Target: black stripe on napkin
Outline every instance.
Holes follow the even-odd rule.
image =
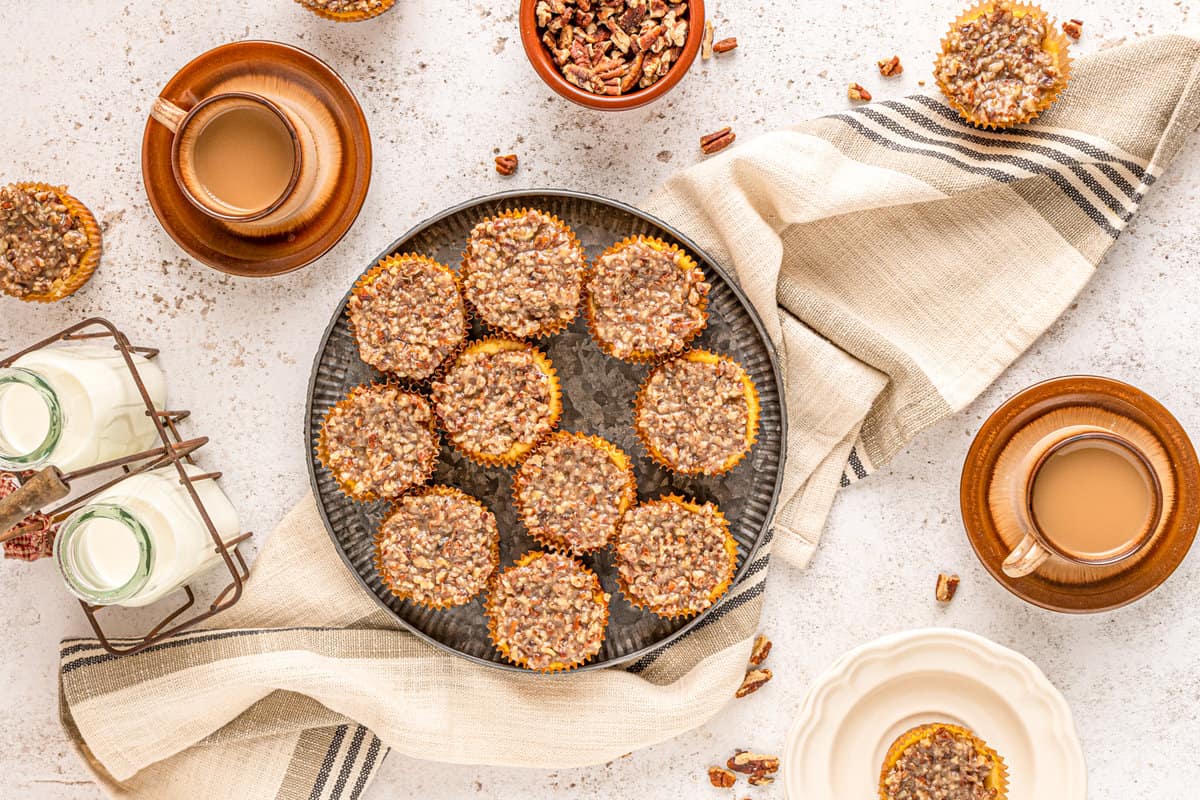
[[[945,127],[919,112],[910,105],[894,101],[889,101],[880,104],[899,113],[907,120],[919,125],[932,133],[985,147],[1019,150],[1042,155],[1068,168],[1117,214],[1132,216],[1130,212],[1086,171],[1078,160],[1054,148],[1028,142],[1013,142],[994,136],[983,136]],[[966,150],[944,141],[943,146],[952,147],[962,152],[970,152],[985,160],[1001,160],[1041,174],[1053,170],[1048,167],[1034,164],[1021,156],[984,152],[970,148]],[[1139,203],[1143,195],[1121,176],[1109,167],[1106,174],[1132,202]],[[865,113],[868,109],[858,109]]]
[[[337,754],[350,726],[345,724],[338,727],[335,732],[309,796],[309,800],[319,800],[330,773],[337,759]]]
[[[1004,136],[1018,137],[1052,141],[1068,145],[1086,154],[1095,160],[1123,166],[1132,173],[1147,187],[1155,183],[1156,177],[1136,163],[1119,157],[1083,140],[1067,135],[1047,131],[1043,129],[1024,127],[1004,129]],[[926,95],[917,95],[909,98],[951,121],[962,123],[962,118],[954,109]]]
[[[895,150],[937,158],[971,173],[984,175],[1005,184],[1011,184],[1022,179],[999,170],[968,164],[940,151],[923,148],[910,148],[876,133],[847,115],[839,114],[831,117],[848,123],[859,133],[876,142]],[[1103,213],[1085,197],[1060,173],[1050,168],[1029,162],[1021,168],[1048,177],[1099,227],[1113,239],[1119,238],[1120,231],[1113,227]],[[975,156],[985,155],[956,144],[931,139],[911,130],[867,107],[855,109],[853,113],[870,118],[893,133],[919,144],[944,147]]]
[[[363,764],[350,795],[350,800],[357,800],[365,788],[373,773],[376,759],[381,748],[382,742],[377,736],[371,733],[371,742],[368,747]],[[385,751],[384,759],[387,753]]]
[[[359,724],[356,728],[330,796],[332,800],[340,800],[351,773],[355,761],[368,730]]]

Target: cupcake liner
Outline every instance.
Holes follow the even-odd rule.
[[[374,18],[388,11],[394,4],[396,0],[383,0],[383,4],[380,8],[369,11],[356,11],[334,12],[314,7],[301,0],[295,0],[298,4],[320,17],[337,22],[358,22]]]
[[[484,584],[476,594],[461,603],[455,603],[448,601],[441,603],[432,603],[416,597],[393,582],[391,577],[384,567],[382,552],[383,526],[399,511],[403,497],[442,496],[471,503],[495,519],[494,514],[476,498],[469,495],[456,488],[443,485],[434,485],[419,489],[411,490],[393,502],[380,525],[373,539],[374,554],[373,563],[381,581],[394,596],[430,609],[445,609],[465,605],[471,602],[484,591],[499,568],[500,560],[499,534],[492,540],[491,557],[492,569]]]
[[[577,439],[586,441],[607,454],[612,462],[626,474],[626,484],[622,491],[617,523],[605,544],[585,550],[572,547],[559,538],[552,536],[543,527],[531,527],[526,520],[526,507],[522,497],[528,485],[521,469],[514,474],[512,492],[516,514],[530,536],[542,546],[549,550],[571,556],[581,556],[593,553],[607,546],[615,536],[620,524],[620,518],[636,503],[637,495],[636,477],[630,457],[616,445],[598,436],[556,431],[549,434],[536,449],[530,452],[529,457],[552,447],[556,442],[568,439]]]
[[[935,79],[944,97],[963,119],[976,127],[995,130],[999,130],[1030,122],[1054,104],[1067,87],[1070,79],[1072,62],[1069,52],[1069,41],[1051,17],[1037,4],[1004,0],[984,0],[960,14],[941,41],[941,50],[934,66]],[[1015,120],[1001,124],[980,120],[953,95],[949,87],[938,74],[937,63],[943,55],[949,54],[951,47],[949,40],[950,34],[961,25],[972,22],[1000,6],[1008,7],[1018,17],[1031,15],[1043,18],[1047,23],[1047,34],[1042,43],[1042,48],[1054,56],[1060,71],[1060,77],[1054,88],[1047,93],[1035,110]]]
[[[472,319],[471,311],[465,300],[459,275],[452,269],[429,257],[414,253],[405,253],[385,257],[360,276],[351,289],[351,294],[356,296],[372,284],[387,270],[402,261],[416,261],[429,267],[447,273],[453,280],[459,299],[459,305],[463,312],[463,324],[460,339],[425,377],[418,377],[402,375],[380,368],[363,357],[360,345],[359,350],[360,359],[377,370],[396,380],[400,385],[414,389],[423,386],[432,380],[450,359],[458,355],[468,338]],[[347,314],[350,329],[358,345],[360,340],[359,333],[352,314]]]
[[[49,303],[61,300],[75,293],[87,283],[98,266],[102,251],[102,240],[100,228],[92,212],[78,200],[67,192],[65,186],[54,186],[41,182],[21,182],[14,184],[17,188],[27,192],[47,191],[55,194],[67,208],[69,213],[82,227],[87,237],[89,247],[74,270],[69,274],[54,281],[47,291],[18,297],[22,301],[28,302]]]
[[[444,377],[464,356],[478,352],[491,354],[517,350],[530,350],[535,363],[548,380],[550,392],[549,427],[532,442],[517,442],[505,453],[498,456],[474,451],[460,444],[450,431],[436,402],[431,401],[435,415],[441,428],[446,434],[446,439],[456,451],[472,461],[486,467],[511,467],[518,463],[555,431],[561,419],[563,408],[561,384],[552,363],[547,355],[531,344],[523,340],[504,337],[489,337],[471,343],[460,351],[440,375]]]
[[[757,441],[761,411],[761,401],[755,385],[746,370],[732,358],[705,350],[689,350],[675,358],[663,363],[650,372],[642,383],[635,397],[634,406],[634,428],[640,443],[654,463],[682,475],[700,475],[717,476],[727,473],[739,464],[750,453]],[[652,379],[663,366],[677,359],[714,364],[724,360],[735,364],[741,372],[745,398],[748,408],[747,432],[744,449],[727,460],[719,470],[706,472],[699,469],[686,470],[670,462],[662,452],[651,443],[648,435],[638,422],[645,403],[645,394]]]
[[[583,305],[585,320],[592,338],[606,355],[632,363],[655,363],[669,358],[685,351],[690,343],[702,333],[707,326],[708,318],[708,296],[702,297],[699,309],[702,316],[702,324],[688,336],[660,350],[648,351],[637,351],[627,356],[619,356],[614,353],[613,345],[601,337],[598,331],[592,299],[591,281],[599,272],[594,266],[590,271],[589,280],[585,283]],[[670,244],[659,238],[640,235],[628,237],[606,249],[597,260],[597,264],[606,256],[613,254],[634,243],[641,241],[656,249],[681,254],[684,260],[684,269],[700,269],[692,256],[685,250],[676,245]]]
[[[673,493],[660,496],[657,500],[641,504],[650,505],[658,503],[677,503],[693,512],[699,512],[704,505],[712,505],[716,512],[716,518],[723,532],[724,548],[728,558],[730,567],[728,577],[719,583],[709,592],[710,608],[718,602],[732,587],[737,568],[737,543],[732,534],[729,522],[716,504],[702,504],[694,499],[686,499],[679,495]],[[651,605],[638,598],[630,589],[619,568],[619,556],[617,556],[618,565],[617,574],[617,584],[622,595],[631,606],[654,614],[664,619],[679,619],[693,616],[706,609],[685,609],[673,614],[663,614]],[[621,537],[619,527],[617,537]]]
[[[317,457],[321,464],[326,467],[345,495],[359,502],[373,502],[394,497],[381,497],[373,491],[357,491],[354,485],[330,465],[326,428],[328,420],[335,410],[346,406],[360,393],[388,387],[400,389],[401,393],[417,397],[430,406],[433,412],[432,403],[426,398],[416,392],[410,391],[397,382],[385,380],[356,386],[340,401],[329,409],[323,418],[316,445],[314,449]],[[433,436],[435,444],[434,455],[422,467],[418,480],[399,493],[395,497],[402,496],[412,489],[427,484],[434,474],[437,464],[437,453],[440,449],[441,439],[434,423],[435,412],[430,414],[430,421],[427,427]]]
[[[484,219],[477,223],[472,232],[481,225],[503,219],[518,219],[534,211],[540,213],[569,234],[570,242],[579,253],[583,268],[580,289],[580,299],[569,318],[552,322],[529,334],[520,335],[488,321],[482,311],[469,299],[462,282],[460,288],[465,304],[471,308],[474,316],[490,330],[501,336],[526,341],[532,341],[561,333],[573,322],[578,315],[590,275],[590,271],[583,247],[574,230],[557,216],[541,210],[522,207],[517,209],[512,209]],[[465,279],[471,272],[468,251],[465,246],[461,257],[460,278]]]
[[[888,800],[884,783],[888,774],[906,750],[926,736],[935,732],[939,729],[945,729],[957,738],[969,740],[978,752],[990,761],[993,766],[992,773],[988,781],[988,787],[997,791],[993,800],[1006,800],[1008,785],[1008,768],[1001,756],[970,730],[960,726],[944,723],[935,723],[914,727],[899,736],[889,749],[880,772],[879,787],[879,800]]]
[[[594,658],[596,654],[589,655],[586,659],[573,663],[563,662],[554,662],[543,668],[532,668],[526,660],[515,657],[506,643],[503,642],[497,631],[497,619],[492,607],[495,585],[501,573],[497,572],[494,576],[484,605],[489,637],[494,647],[509,661],[530,671],[547,674],[574,670]],[[591,577],[593,585],[592,593],[593,599],[603,610],[603,629],[607,629],[610,616],[608,603],[609,597],[604,591],[598,576],[581,562],[574,558],[565,556],[581,570]],[[526,566],[547,554],[541,551],[529,551],[514,563],[510,570]]]

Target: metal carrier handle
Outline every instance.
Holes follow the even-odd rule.
[[[70,493],[70,488],[61,471],[56,466],[48,466],[37,473],[8,496],[0,500],[0,543],[6,542],[22,534],[17,527],[27,516],[38,512],[52,504],[66,498]]]

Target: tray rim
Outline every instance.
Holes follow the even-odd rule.
[[[537,196],[548,196],[587,201],[615,208],[663,230],[680,242],[723,280],[750,317],[760,340],[766,347],[780,405],[780,437],[778,469],[762,528],[734,577],[734,589],[742,582],[772,529],[787,464],[788,421],[785,389],[776,347],[767,332],[761,317],[740,286],[719,263],[689,237],[664,221],[630,204],[591,193],[566,189],[533,188],[508,190],[478,196],[454,205],[415,224],[378,254],[367,268],[400,249],[401,245],[424,231],[448,218],[480,205]],[[321,360],[333,331],[341,317],[352,290],[351,286],[335,307],[314,355],[307,388],[304,421],[304,438],[309,482],[321,520],[338,556],[364,592],[406,631],[442,651],[471,662],[507,672],[560,679],[580,672],[621,667],[634,662],[681,639],[699,627],[710,614],[722,607],[733,591],[665,638],[616,660],[585,664],[572,670],[558,673],[540,673],[506,662],[497,662],[459,651],[435,639],[406,621],[378,597],[348,558],[334,531],[319,493],[315,459],[309,433],[312,429],[317,376]]]

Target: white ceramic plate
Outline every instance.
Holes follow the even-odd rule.
[[[888,748],[900,734],[918,725],[942,721],[970,728],[1002,756],[1009,768],[1009,800],[1086,800],[1086,766],[1069,708],[1064,698],[1030,659],[975,634],[951,629],[927,629],[892,635],[859,647],[839,659],[812,687],[790,732],[782,760],[783,780],[789,800],[871,800],[878,796],[879,771]]]

